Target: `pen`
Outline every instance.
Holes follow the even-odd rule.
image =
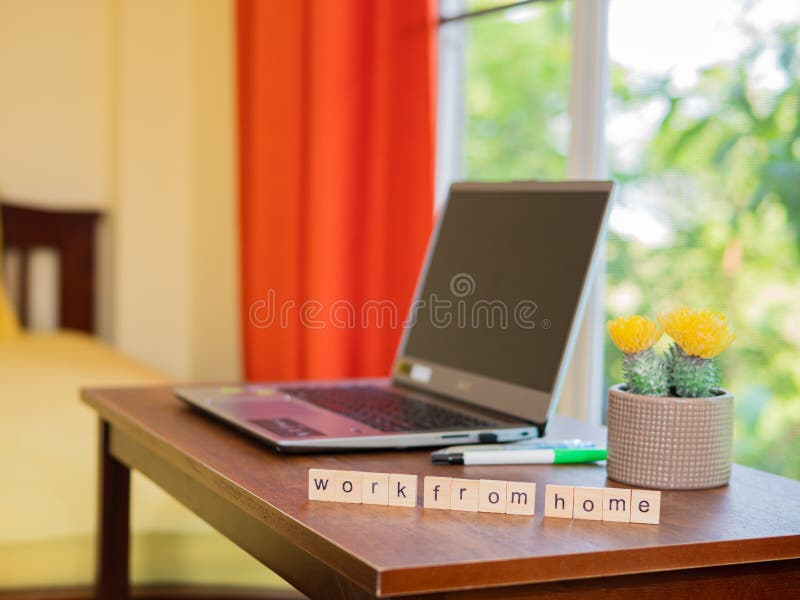
[[[433,452],[436,455],[443,455],[481,450],[492,451],[505,451],[521,449],[545,449],[568,448],[594,448],[596,444],[592,441],[579,439],[554,439],[540,438],[532,440],[524,440],[515,442],[503,443],[478,444],[458,445],[439,449]]]
[[[521,464],[555,464],[595,462],[606,459],[606,449],[599,449],[565,448],[567,449],[514,449],[502,452],[481,450],[465,450],[459,453],[432,455],[433,463],[444,464],[467,465],[498,465]]]
[[[556,439],[540,438],[532,440],[524,440],[516,442],[504,443],[459,445],[438,449],[433,452],[431,457],[433,463],[448,463],[448,457],[452,455],[460,455],[466,452],[486,451],[497,452],[508,452],[523,449],[592,448],[596,445],[594,441],[578,439]]]

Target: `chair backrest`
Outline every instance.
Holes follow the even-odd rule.
[[[2,237],[4,249],[14,249],[19,255],[19,267],[16,280],[10,283],[18,292],[17,309],[22,326],[29,326],[28,316],[30,277],[30,256],[32,250],[40,248],[52,248],[58,256],[60,273],[58,289],[58,311],[60,327],[94,333],[95,329],[95,228],[101,213],[94,211],[69,211],[32,208],[0,200],[0,209],[2,213]]]

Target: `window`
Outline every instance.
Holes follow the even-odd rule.
[[[723,384],[735,393],[736,413],[734,460],[796,478],[800,477],[800,262],[798,247],[800,236],[800,4],[791,2],[738,0],[650,2],[612,0],[609,24],[609,45],[612,83],[607,134],[612,175],[622,183],[608,241],[606,303],[608,316],[634,312],[652,314],[676,304],[713,307],[725,311],[737,329],[737,341],[722,355]],[[609,349],[604,363],[607,382],[618,380],[621,357]],[[682,32],[677,44],[674,32]]]
[[[594,176],[602,176],[606,144],[611,175],[621,183],[606,250],[607,272],[587,329],[597,340],[604,339],[603,317],[638,312],[652,315],[676,304],[712,307],[727,312],[738,332],[738,340],[723,356],[724,384],[736,395],[735,461],[798,478],[800,473],[800,140],[800,4],[778,0],[736,0],[649,2],[626,0],[587,3],[558,0],[519,3],[503,9],[508,2],[443,0],[440,57],[439,196],[452,179],[558,178],[588,174],[579,155],[588,143],[583,131],[595,121],[605,126],[605,136],[594,153]],[[578,377],[596,367],[603,372],[587,394],[599,414],[607,386],[620,379],[620,354],[606,342],[606,352],[587,342]],[[579,102],[591,89],[584,80],[604,48],[608,25],[608,107],[603,89],[587,107]],[[595,41],[586,42],[586,19],[598,34]],[[604,12],[590,7],[608,5],[608,24]],[[466,13],[479,13],[464,19],[447,20]]]
[[[478,180],[503,180],[525,178],[561,178],[565,177],[570,125],[568,105],[570,88],[571,33],[570,2],[525,3],[467,19],[443,23],[441,30],[442,53],[453,62],[443,76],[459,97],[458,124],[456,135],[460,136],[458,163],[454,169],[458,176]],[[472,0],[444,2],[442,8],[444,17],[506,5],[506,3]],[[461,76],[451,81],[453,69],[463,70]],[[446,103],[446,110],[451,112],[453,102]]]

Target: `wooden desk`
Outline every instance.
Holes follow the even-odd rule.
[[[542,518],[545,483],[609,486],[603,465],[463,467],[431,465],[428,451],[292,456],[283,456],[184,406],[165,387],[85,391],[83,397],[100,415],[100,495],[97,586],[99,599],[126,599],[128,587],[129,468],[137,469],[213,526],[311,598],[358,598],[404,596],[445,598],[526,597],[654,598],[709,594],[713,597],[789,597],[800,590],[800,483],[736,465],[730,486],[706,491],[662,493],[662,525],[656,526]],[[422,510],[422,476],[429,475],[537,481],[536,517]],[[417,509],[307,502],[307,471],[309,467],[418,474],[420,499]],[[551,423],[558,434],[602,435],[602,431],[562,418]]]

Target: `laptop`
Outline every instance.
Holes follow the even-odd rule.
[[[176,387],[173,392],[191,406],[233,425],[283,452],[300,452],[354,449],[430,447],[455,444],[507,442],[542,436],[555,409],[577,334],[610,207],[613,182],[573,182],[454,183],[433,234],[390,376],[386,379],[261,383],[236,386]]]

